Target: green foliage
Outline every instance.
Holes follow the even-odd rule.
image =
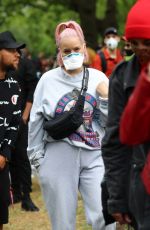
[[[97,0],[96,5],[96,14],[97,18],[104,18],[105,17],[106,5],[106,0]]]
[[[60,22],[72,19],[73,20],[80,21],[79,17],[79,13],[77,11],[77,7],[80,3],[80,0],[19,0],[1,0],[0,9],[0,23],[1,27],[0,31],[11,30],[16,36],[17,40],[24,41],[31,52],[36,55],[40,52],[45,52],[47,55],[56,53],[56,49],[54,35],[56,25]],[[130,7],[134,4],[136,0],[117,0],[118,14],[117,13],[118,22],[118,26],[120,34],[123,34],[124,29],[124,25],[127,13]],[[111,0],[96,0],[96,13],[95,17],[101,19],[105,18],[105,14],[107,5],[107,1],[113,1]]]
[[[123,35],[124,33],[124,28],[127,15],[129,10],[137,0],[117,0],[118,6],[117,4],[118,9],[118,13],[117,18],[119,27],[119,31],[120,35]]]
[[[79,21],[79,18],[78,13],[75,12],[67,9],[65,6],[57,4],[58,5],[53,5],[47,4],[47,7],[41,9],[37,8],[38,7],[34,8],[30,5],[31,6],[27,5],[23,8],[17,11],[16,10],[5,19],[5,24],[4,22],[1,26],[1,31],[8,30],[12,31],[15,35],[17,39],[17,40],[24,41],[31,52],[36,55],[40,52],[43,52],[47,54],[47,55],[51,54],[55,54],[56,50],[54,35],[55,30],[56,26],[59,22],[68,20],[72,19],[78,21]],[[4,9],[4,6],[0,8],[0,10]],[[42,6],[44,7],[44,3]],[[10,8],[8,9],[11,9],[11,5]]]
[[[118,12],[117,16],[118,26],[119,33],[122,34],[124,33],[124,27],[127,15],[129,10],[137,0],[117,0],[117,6]],[[100,18],[101,19],[105,17],[106,8],[107,2],[112,1],[110,0],[97,0],[96,9],[96,14],[97,18]]]

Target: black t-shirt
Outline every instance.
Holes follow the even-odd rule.
[[[21,112],[20,107],[19,94],[20,96],[20,89],[18,83],[14,77],[14,73],[13,72],[9,72],[4,80],[0,80],[0,154],[3,155],[9,159],[10,157],[10,149],[13,145],[15,141],[18,129],[18,127],[20,119]]]
[[[33,96],[35,88],[37,84],[38,80],[36,76],[36,69],[34,64],[32,60],[25,58],[27,57],[22,57],[20,60],[18,69],[16,73],[16,78],[18,82],[21,89],[21,96],[20,94],[21,100],[21,109],[24,110],[26,102],[33,102]]]

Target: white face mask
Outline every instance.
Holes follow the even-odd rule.
[[[116,47],[117,49],[118,43],[117,39],[110,37],[112,38],[107,39],[105,43],[108,49],[114,50]]]
[[[84,55],[81,53],[77,53],[73,52],[75,53],[71,53],[67,55],[62,58],[63,59],[63,63],[65,67],[66,70],[74,70],[80,68],[81,68],[82,64],[83,66]]]

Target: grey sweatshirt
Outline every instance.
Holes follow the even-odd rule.
[[[32,165],[39,166],[39,159],[44,158],[45,147],[46,142],[57,142],[52,138],[51,138],[43,128],[43,124],[46,119],[52,119],[56,116],[54,115],[63,113],[63,111],[68,110],[73,106],[78,93],[81,89],[82,84],[83,72],[74,76],[69,75],[60,67],[59,67],[45,73],[41,78],[36,88],[34,95],[34,99],[32,108],[30,116],[29,126],[28,145],[28,154]],[[104,130],[105,122],[107,114],[107,107],[108,103],[107,99],[101,98],[96,91],[96,88],[100,82],[105,81],[108,85],[108,78],[101,72],[95,69],[89,68],[89,77],[88,88],[85,99],[84,112],[83,117],[85,122],[80,126],[76,132],[72,134],[68,137],[63,139],[63,141],[67,142],[71,145],[91,150],[101,149],[101,141],[104,135]]]

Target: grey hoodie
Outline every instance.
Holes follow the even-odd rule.
[[[41,78],[36,88],[34,95],[34,99],[32,108],[30,116],[29,126],[28,145],[28,155],[31,162],[34,166],[39,166],[40,159],[44,157],[45,147],[46,142],[56,142],[56,140],[52,139],[43,128],[43,124],[46,119],[52,119],[56,116],[54,115],[63,113],[63,111],[68,110],[73,106],[78,93],[80,91],[82,84],[83,72],[74,76],[69,75],[60,67],[59,67],[45,73]],[[104,128],[107,115],[107,110],[108,100],[100,97],[96,91],[96,87],[100,82],[105,81],[108,85],[108,78],[101,72],[95,69],[89,68],[89,76],[88,89],[86,94],[83,118],[84,116],[84,123],[80,126],[76,132],[72,134],[68,137],[63,139],[63,141],[67,142],[71,145],[91,150],[101,149],[101,141],[104,135]]]

